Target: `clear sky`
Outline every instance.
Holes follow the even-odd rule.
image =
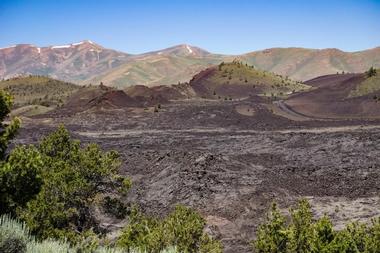
[[[28,43],[42,46],[66,44],[88,39],[106,47],[130,53],[140,53],[164,48],[183,43],[197,46],[216,53],[235,54],[273,47],[338,48],[347,51],[356,51],[380,46],[380,0],[348,0],[344,1],[330,0],[269,0],[265,1],[233,0],[225,1],[219,0],[134,0],[115,1],[109,0],[0,0],[0,47],[21,43]]]

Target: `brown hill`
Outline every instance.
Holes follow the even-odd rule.
[[[163,85],[159,86],[149,87],[142,85],[138,85],[127,87],[124,91],[132,97],[145,99],[146,102],[150,100],[155,101],[159,103],[166,103],[170,100],[183,99],[188,97],[183,91],[186,84],[181,85],[173,85],[169,86]]]
[[[311,86],[316,87],[313,90],[295,95],[292,96],[284,102],[293,110],[297,112],[311,117],[322,118],[380,118],[380,104],[377,99],[373,99],[379,91],[377,91],[359,96],[352,96],[351,94],[367,80],[366,74],[337,74],[333,75],[322,76],[306,82],[305,83]],[[377,86],[380,88],[380,81]]]
[[[321,49],[289,48],[274,48],[250,53],[239,56],[240,59],[261,69],[273,72],[299,80],[308,80],[320,76],[330,74],[335,74],[339,72],[361,73],[372,67],[370,66],[380,67],[380,47],[356,52],[345,52],[335,48],[329,49]]]
[[[132,107],[142,107],[142,102],[135,99],[128,95],[123,91],[101,85],[100,86],[84,87],[79,90],[70,97],[65,105],[61,110],[68,112],[75,113],[89,110],[90,109],[94,110],[109,109],[118,109]]]
[[[120,90],[110,90],[95,98],[91,100],[87,103],[87,106],[92,108],[97,107],[111,109],[115,108],[135,107],[139,107],[142,105],[140,102],[129,96],[124,92]]]
[[[275,48],[262,50],[239,55],[226,55],[210,53],[200,48],[184,44],[156,51],[136,55],[132,55],[105,48],[90,41],[83,41],[78,43],[60,46],[41,47],[25,44],[17,45],[0,49],[0,78],[5,78],[28,74],[47,75],[63,80],[85,84],[97,84],[102,82],[109,86],[123,88],[134,85],[144,85],[148,86],[167,85],[183,82],[187,82],[197,73],[203,69],[219,63],[237,58],[259,69],[290,77],[295,80],[307,80],[318,76],[340,72],[362,73],[371,66],[380,67],[380,47],[356,52],[346,52],[336,49]]]
[[[167,85],[179,82],[187,82],[197,73],[203,69],[220,63],[223,61],[231,61],[236,58],[251,65],[253,65],[258,69],[273,72],[297,80],[306,80],[323,75],[341,72],[362,73],[371,66],[380,67],[380,47],[372,49],[356,52],[346,52],[336,49],[324,49],[286,48],[272,48],[234,56],[209,53],[203,50],[196,50],[195,47],[190,47],[193,53],[190,54],[185,45],[181,45],[176,47],[134,56],[125,63],[114,69],[112,69],[88,81],[95,83],[104,82],[111,86],[124,87],[142,84],[148,86]]]
[[[188,85],[193,89],[195,94],[200,97],[216,99],[219,98],[229,99],[234,98],[244,98],[255,95],[270,96],[286,96],[292,93],[310,88],[300,82],[293,81],[276,74],[259,70],[247,65],[237,61],[228,63],[223,63],[217,66],[210,67],[194,76]]]

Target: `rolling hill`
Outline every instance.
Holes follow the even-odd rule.
[[[94,78],[87,80],[87,82],[94,83],[102,82],[105,84],[121,88],[134,85],[139,85],[152,86],[174,84],[181,82],[187,82],[198,72],[205,68],[221,62],[221,57],[211,55],[207,56],[181,56],[166,54],[160,54],[148,54],[140,57],[136,57],[124,64]]]
[[[18,77],[1,81],[0,82],[0,89],[3,89],[9,92],[14,98],[14,106],[13,115],[32,115],[46,112],[64,104],[69,96],[77,91],[81,87],[71,83],[65,82],[42,76],[29,76],[25,77]]]
[[[142,85],[151,86],[173,84],[180,82],[187,82],[197,73],[203,69],[220,63],[224,61],[231,61],[235,58],[254,66],[259,69],[272,72],[289,77],[295,80],[308,80],[318,76],[340,72],[362,73],[372,66],[376,66],[380,67],[380,47],[363,51],[350,53],[341,51],[337,49],[325,49],[319,50],[315,49],[295,48],[273,48],[235,56],[229,55],[213,54],[195,47],[186,45],[180,45],[167,49],[153,52],[133,57],[126,63],[122,64],[118,67],[87,81],[88,82],[96,83],[103,82],[107,85],[122,87],[134,85]]]
[[[3,89],[11,93],[14,98],[14,106],[18,107],[26,105],[37,105],[35,104],[50,106],[56,106],[64,103],[67,98],[73,93],[81,87],[71,83],[65,82],[47,77],[43,76],[28,76],[26,77],[18,77],[1,81],[0,82],[0,89]]]
[[[193,77],[189,84],[197,96],[207,98],[222,98],[226,99],[235,98],[243,98],[251,95],[274,96],[278,96],[283,97],[296,92],[309,89],[309,87],[300,82],[291,80],[291,79],[270,72],[259,70],[253,67],[238,61],[234,61],[227,63],[222,63],[217,66],[211,67],[201,72]]]
[[[371,66],[380,67],[380,47],[376,48],[357,52],[346,52],[336,49],[325,49],[319,50],[315,49],[295,48],[275,48],[258,51],[242,55],[238,58],[261,69],[274,72],[275,73],[290,77],[296,80],[308,80],[320,76],[330,74],[335,74],[339,72],[361,73],[369,69]]]
[[[380,67],[380,47],[357,52],[346,52],[336,49],[277,48],[267,49],[239,55],[229,55],[215,54],[194,46],[184,44],[157,51],[134,55],[128,54],[105,48],[91,41],[82,41],[82,42],[59,46],[39,47],[26,44],[17,45],[0,49],[0,78],[7,78],[22,75],[48,75],[54,78],[81,84],[98,84],[102,82],[108,86],[123,88],[134,85],[141,85],[152,86],[174,84],[181,82],[187,82],[198,72],[213,65],[238,59],[258,69],[269,71],[298,80],[308,80],[315,77],[340,72],[360,73],[366,71],[370,66]]]
[[[173,100],[191,98],[224,99],[238,99],[245,98],[249,96],[280,97],[286,97],[293,93],[301,91],[308,90],[310,87],[298,81],[294,81],[289,78],[270,72],[255,69],[254,67],[236,60],[228,63],[223,63],[209,67],[197,73],[189,82],[171,85],[163,85],[150,87],[142,85],[136,85],[125,88],[124,91],[133,98],[143,98],[158,101],[162,99],[163,102]]]

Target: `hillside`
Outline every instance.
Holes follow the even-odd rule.
[[[310,91],[294,95],[285,101],[286,105],[293,110],[309,117],[320,118],[347,118],[351,119],[364,118],[380,118],[380,104],[377,98],[380,97],[379,91],[380,84],[378,76],[369,77],[365,74],[338,74],[319,77],[306,82],[305,83],[315,88]]]
[[[350,92],[349,96],[352,97],[357,97],[367,95],[376,92],[380,90],[380,69],[377,69],[373,75],[369,76],[369,75],[367,72],[367,76],[364,81],[360,83],[357,87]]]
[[[125,63],[115,69],[111,69],[104,74],[97,77],[88,82],[98,83],[102,81],[108,85],[123,87],[134,85],[142,85],[151,86],[173,84],[180,82],[187,82],[198,72],[206,67],[220,63],[223,61],[231,61],[235,58],[254,66],[259,69],[276,73],[297,80],[306,80],[323,75],[345,71],[344,72],[360,73],[372,66],[380,67],[380,48],[376,48],[357,52],[344,52],[337,49],[323,49],[323,50],[299,48],[276,48],[257,51],[241,55],[233,56],[229,55],[213,54],[195,47],[190,47],[192,55],[184,45],[153,52],[134,57]]]
[[[129,95],[136,98],[155,101],[162,101],[160,103],[168,102],[170,100],[182,99],[190,97],[192,94],[187,84],[179,84],[181,85],[163,86],[165,85],[149,87],[142,85],[138,85],[127,87],[124,91]]]
[[[274,96],[278,96],[283,97],[296,92],[308,89],[309,87],[301,83],[273,73],[259,70],[252,66],[236,61],[228,63],[221,63],[220,65],[211,67],[201,72],[193,77],[189,84],[196,94],[201,97],[210,98],[222,98],[226,99],[235,98],[243,98],[251,95]]]
[[[196,74],[205,68],[223,62],[231,61],[236,58],[260,69],[272,72],[298,80],[306,80],[323,75],[332,74],[339,72],[362,73],[372,66],[380,68],[380,47],[356,52],[346,52],[336,49],[277,48],[261,50],[239,55],[227,55],[211,53],[201,48],[185,44],[151,52],[133,55],[105,48],[91,41],[82,41],[82,42],[59,46],[39,47],[27,44],[16,45],[0,49],[0,78],[7,78],[19,75],[48,75],[58,79],[86,84],[98,84],[102,81],[105,85],[123,88],[134,85],[142,85],[151,86],[175,84],[179,82],[187,82]]]
[[[11,93],[14,98],[14,107],[20,107],[30,105],[39,105],[49,107],[55,107],[64,104],[68,96],[75,92],[75,91],[80,87],[71,83],[56,80],[48,77],[42,76],[29,76],[25,77],[19,77],[0,81],[0,89],[3,89]]]
[[[129,55],[113,50],[105,48],[91,41],[81,41],[81,42],[65,45],[43,47],[39,47],[28,44],[22,44],[0,49],[0,78],[8,78],[20,75],[48,75],[54,78],[67,81],[76,82],[84,80],[116,67],[125,62]]]
[[[273,72],[290,77],[296,80],[308,80],[320,76],[330,74],[335,74],[339,72],[361,73],[372,67],[370,66],[380,67],[380,47],[376,48],[357,52],[346,52],[336,49],[325,49],[319,50],[315,49],[295,48],[275,48],[258,51],[242,55],[238,58],[261,69]]]
[[[205,68],[221,62],[224,57],[211,54],[200,54],[179,52],[173,48],[170,50],[166,50],[145,54],[141,56],[136,56],[120,66],[85,82],[90,83],[98,83],[102,82],[107,85],[122,88],[135,85],[140,85],[151,86],[176,84],[179,82],[187,82],[197,73]],[[193,48],[191,52],[196,52]]]
[[[109,87],[102,85],[97,86],[90,86],[82,87],[79,89],[68,98],[66,104],[58,111],[65,112],[71,114],[86,111],[91,109],[96,111],[106,109],[116,109],[128,107],[137,107],[142,106],[142,103],[129,96],[125,92]]]
[[[182,45],[179,45],[160,50],[146,53],[146,55],[152,55],[152,54],[177,56],[184,56],[201,57],[205,57],[211,55],[211,53],[201,48],[185,44],[180,44]]]

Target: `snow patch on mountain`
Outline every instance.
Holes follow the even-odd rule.
[[[186,47],[190,54],[194,53],[193,52],[191,48],[190,49],[189,45],[186,45]]]
[[[70,45],[61,45],[59,46],[53,46],[50,48],[54,49],[69,48],[72,46]]]
[[[68,48],[81,45],[86,43],[93,44],[91,45],[95,44],[91,41],[89,40],[85,40],[80,42],[64,45],[53,46],[50,48],[55,49]]]
[[[74,46],[80,45],[84,43],[84,41],[81,41],[81,42],[70,44]]]
[[[5,48],[0,48],[0,50],[5,49],[13,48],[17,46],[18,45],[11,45],[13,46],[3,47]]]
[[[91,44],[95,44],[91,41],[89,40],[83,40],[83,41],[76,43],[72,43],[71,45],[75,46],[87,43]]]

